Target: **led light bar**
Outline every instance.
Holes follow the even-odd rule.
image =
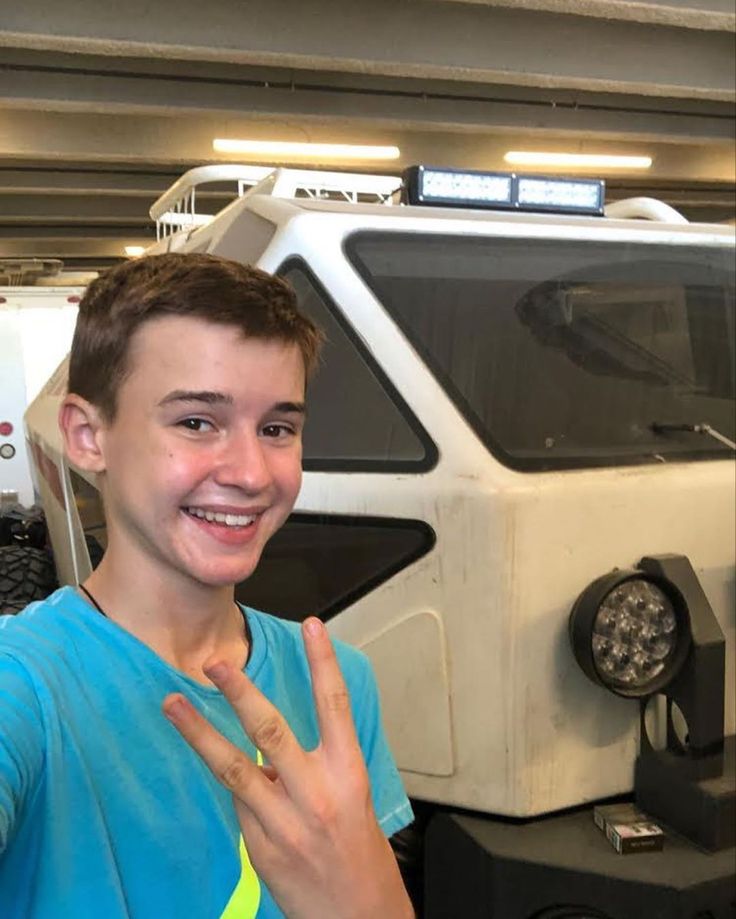
[[[512,206],[512,193],[513,175],[415,166],[407,170],[404,177],[404,188],[409,204],[443,204],[467,206],[508,207]]]
[[[603,215],[605,183],[601,180],[527,176],[519,176],[514,173],[498,173],[415,166],[405,171],[402,198],[404,203],[416,205],[433,205]]]
[[[526,210],[545,210],[581,213],[603,214],[605,184],[602,180],[545,178],[541,177],[517,176],[516,200],[518,208]]]

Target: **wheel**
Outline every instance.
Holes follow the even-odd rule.
[[[42,510],[37,506],[29,508],[16,504],[0,511],[0,546],[15,545],[31,546],[44,550],[48,544],[45,517]]]
[[[20,612],[28,603],[45,598],[57,588],[58,584],[52,559],[46,550],[22,545],[0,546],[0,614],[14,614]]]

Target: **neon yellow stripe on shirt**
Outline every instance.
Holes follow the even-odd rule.
[[[261,895],[260,882],[250,860],[242,835],[239,840],[239,852],[241,867],[241,875],[228,903],[219,919],[255,919],[257,914]],[[256,761],[258,766],[263,766],[263,759],[261,753],[257,749],[256,754]]]

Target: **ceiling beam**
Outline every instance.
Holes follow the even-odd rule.
[[[282,116],[390,129],[459,131],[528,130],[617,139],[656,140],[666,142],[731,141],[733,133],[733,107],[723,103],[708,110],[683,112],[675,101],[654,111],[642,106],[638,111],[630,96],[626,108],[617,100],[587,100],[584,93],[575,98],[547,101],[541,93],[533,100],[439,97],[430,92],[393,94],[385,91],[347,90],[343,87],[288,85],[252,85],[215,79],[188,80],[175,76],[96,72],[7,63],[0,70],[0,108],[14,110],[139,115],[172,115],[247,116],[258,119]]]
[[[340,163],[338,168],[394,174],[414,163],[453,165],[459,168],[500,169],[508,168],[503,159],[504,153],[515,148],[585,153],[642,154],[654,156],[653,166],[647,173],[648,180],[690,180],[734,182],[735,168],[732,143],[680,144],[611,141],[588,135],[584,138],[546,133],[541,137],[533,130],[469,132],[407,131],[360,127],[350,123],[339,124],[326,121],[306,121],[293,118],[255,119],[203,116],[196,118],[9,111],[0,109],[0,158],[33,160],[49,168],[55,160],[78,164],[146,164],[151,170],[162,165],[167,171],[195,164],[233,161],[233,157],[213,154],[212,139],[219,136],[323,142],[397,144],[401,150],[401,159],[387,163]]]
[[[150,202],[164,192],[179,177],[175,172],[167,176],[154,176],[143,173],[127,173],[123,170],[109,171],[69,169],[15,168],[3,166],[0,158],[0,193],[22,195],[29,194],[86,195],[139,196]]]
[[[123,168],[102,170],[97,169],[81,170],[77,168],[10,168],[3,166],[0,158],[0,194],[10,195],[105,196],[116,198],[126,198],[137,197],[143,199],[146,209],[181,176],[182,169],[166,174],[151,174],[139,171],[131,172]],[[216,184],[199,192],[198,199],[202,201],[215,201],[220,208],[233,196],[232,187],[225,191],[226,182],[221,192]]]
[[[40,237],[18,238],[6,238],[0,235],[0,258],[60,258],[65,261],[70,258],[96,259],[101,258],[118,259],[125,258],[125,245],[149,246],[153,240],[133,234],[120,234],[115,238],[104,238],[90,234],[88,237],[79,238],[65,237],[50,238]]]
[[[145,198],[133,197],[80,195],[74,196],[63,194],[24,195],[0,193],[0,221],[5,225],[21,222],[27,224],[34,222],[46,224],[57,223],[66,226],[74,223],[128,225],[143,227],[150,223],[148,212],[148,203]]]
[[[44,240],[51,244],[69,239],[84,240],[98,239],[105,240],[117,240],[131,232],[129,228],[122,228],[114,226],[89,223],[81,225],[72,225],[67,227],[30,225],[4,224],[0,221],[0,239],[7,241],[14,240],[22,243],[35,239]],[[145,239],[150,243],[155,240],[155,230],[152,224],[136,234]]]
[[[110,55],[122,55],[367,73],[396,76],[571,88],[656,96],[733,100],[733,37],[728,30],[716,31],[577,15],[572,2],[564,14],[474,3],[441,3],[416,0],[372,0],[371,4],[333,0],[209,0],[205,18],[199,0],[129,1],[123,6],[88,0],[67,0],[62,4],[50,4],[45,0],[6,5],[0,27],[0,46]]]
[[[441,0],[441,2],[449,2],[518,8],[617,20],[652,23],[704,30],[733,30],[736,18],[731,0],[637,0],[587,0],[583,3],[578,0]]]

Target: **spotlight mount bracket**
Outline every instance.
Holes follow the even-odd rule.
[[[663,691],[667,701],[667,736],[665,749],[654,749],[647,731],[645,713],[647,699],[640,699],[640,753],[636,761],[634,787],[636,802],[641,808],[700,846],[712,851],[733,846],[736,840],[736,740],[732,734],[724,740],[725,638],[689,558],[678,554],[643,558],[638,566],[642,571],[676,584],[686,603],[690,625],[691,647],[684,664]],[[688,734],[684,744],[676,733],[672,717],[673,703],[678,706],[687,724]]]

